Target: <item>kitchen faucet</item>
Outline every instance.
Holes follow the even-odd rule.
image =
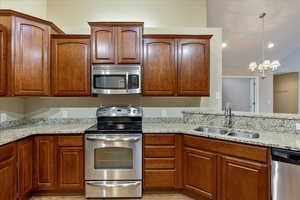
[[[225,119],[224,126],[227,128],[232,128],[233,126],[233,122],[232,118],[233,114],[232,113],[232,109],[230,104],[227,104],[225,107]]]

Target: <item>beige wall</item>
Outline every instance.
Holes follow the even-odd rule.
[[[47,14],[49,20],[53,21],[67,33],[89,33],[90,31],[87,22],[90,21],[140,21],[145,22],[145,28],[158,27],[175,27],[179,28],[186,27],[206,27],[207,23],[207,0],[48,0],[47,5]]]
[[[3,9],[10,9],[25,13],[31,15],[45,19],[47,19],[47,0],[0,0],[0,8]]]

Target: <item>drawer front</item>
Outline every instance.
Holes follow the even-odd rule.
[[[73,147],[78,146],[82,146],[83,144],[83,136],[58,136],[58,145],[61,146],[69,146]]]
[[[175,135],[173,134],[145,134],[144,137],[144,144],[147,145],[175,145]]]
[[[175,147],[171,146],[162,146],[160,147],[146,146],[144,150],[145,150],[144,155],[145,158],[171,158],[175,157]]]
[[[175,158],[160,158],[162,159],[156,158],[145,158],[144,165],[145,169],[175,169]]]
[[[15,143],[11,143],[9,144],[5,144],[7,145],[0,146],[0,162],[7,160],[8,160],[12,157],[16,156],[16,145]]]
[[[174,188],[175,186],[175,170],[145,170],[144,175],[144,187],[147,188]]]

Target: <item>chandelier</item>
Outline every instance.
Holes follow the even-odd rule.
[[[277,70],[280,65],[280,62],[277,60],[272,61],[270,60],[266,60],[265,57],[265,40],[264,36],[265,30],[265,20],[266,13],[262,13],[262,14],[258,16],[260,17],[258,18],[262,20],[262,63],[260,64],[255,63],[257,62],[252,62],[249,64],[249,68],[252,72],[256,72],[260,74],[263,77],[261,78],[265,78],[267,74],[270,74]]]

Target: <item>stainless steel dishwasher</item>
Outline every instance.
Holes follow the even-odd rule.
[[[272,151],[272,200],[300,200],[300,152],[293,151],[273,148]]]

